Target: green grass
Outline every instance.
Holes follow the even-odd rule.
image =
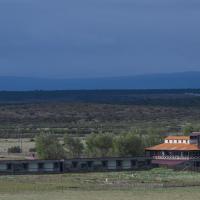
[[[1,194],[0,199],[3,200],[58,200],[152,200],[156,199],[161,200],[167,200],[171,199],[176,200],[196,200],[200,199],[200,194],[199,190],[200,188],[188,189],[181,188],[177,189],[172,189],[142,190],[132,190],[126,191],[122,190],[100,191],[78,191],[73,190],[60,192],[56,191],[50,192],[33,192],[17,193],[9,194],[7,193]]]
[[[69,190],[73,189],[86,190],[98,190],[123,189],[136,188],[134,187],[142,188],[146,187],[151,188],[173,187],[192,186],[200,186],[200,173],[192,172],[186,172],[188,171],[180,172],[175,171],[168,169],[158,168],[147,171],[141,171],[119,172],[97,173],[80,173],[68,174],[46,175],[36,175],[4,176],[0,176],[0,192],[19,191],[36,191]]]
[[[17,176],[0,176],[0,200],[7,200],[16,199],[44,200],[46,199],[51,200],[57,199],[61,200],[68,199],[73,200],[77,199],[96,200],[108,200],[113,199],[111,200],[148,199],[159,199],[163,200],[168,199],[190,199],[194,200],[200,198],[200,173],[190,172],[177,172],[167,169],[160,168],[147,171],[119,172],[101,173],[87,173],[71,174],[49,175],[39,175]]]

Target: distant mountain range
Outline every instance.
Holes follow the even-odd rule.
[[[195,89],[200,88],[200,72],[184,72],[180,73],[160,74],[141,75],[131,76],[114,77],[98,78],[74,79],[54,79],[36,78],[16,77],[12,77],[0,76],[0,90],[7,91],[15,91],[38,90],[84,90],[107,89],[184,89],[188,88]]]

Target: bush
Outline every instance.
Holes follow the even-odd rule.
[[[30,152],[36,152],[36,148],[32,147],[34,148],[30,148],[29,151]]]
[[[8,149],[8,153],[21,153],[22,151],[20,147],[18,146],[14,146],[9,148]]]
[[[141,138],[138,136],[132,133],[127,133],[129,134],[125,134],[117,136],[114,140],[114,149],[117,155],[120,156],[138,156],[143,155],[144,151],[144,146]]]
[[[31,137],[30,142],[34,142],[35,140],[36,139],[32,138]]]
[[[70,155],[70,156],[74,157],[78,157],[82,154],[84,147],[84,146],[80,139],[78,138],[74,138],[67,135],[65,135],[64,140],[64,145],[67,149]]]
[[[36,139],[36,150],[38,155],[40,159],[64,159],[65,157],[65,153],[62,145],[61,145],[56,137],[52,135],[48,134],[40,134]]]
[[[90,155],[95,156],[106,156],[110,155],[111,152],[113,147],[113,135],[112,135],[108,133],[101,133],[97,134],[93,134],[89,135],[86,139],[87,150]]]

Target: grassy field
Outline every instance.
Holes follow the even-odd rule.
[[[65,174],[59,175],[12,176],[0,176],[0,199],[3,200],[19,199],[42,200],[52,200],[56,199],[60,200],[65,199],[73,200],[77,199],[90,200],[107,200],[114,199],[112,200],[137,199],[156,199],[164,200],[171,199],[176,200],[190,199],[194,200],[200,198],[200,174],[193,172],[175,172],[171,170],[163,169],[154,169],[149,171],[102,173]]]
[[[58,200],[112,200],[152,200],[156,199],[161,200],[167,200],[171,199],[176,200],[196,200],[200,199],[200,194],[199,190],[200,188],[180,188],[176,189],[165,189],[143,190],[131,190],[125,191],[121,190],[115,191],[117,190],[105,191],[81,191],[73,190],[61,192],[35,192],[15,193],[9,194],[7,193],[1,194],[0,199],[3,200]]]

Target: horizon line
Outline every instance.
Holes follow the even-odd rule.
[[[130,77],[144,76],[161,75],[167,75],[176,74],[193,73],[200,73],[200,70],[187,70],[185,71],[166,72],[161,72],[155,73],[157,72],[151,73],[143,73],[139,74],[125,75],[107,76],[103,76],[85,77],[68,77],[64,78],[54,77],[56,78],[52,77],[31,76],[19,75],[0,75],[0,78],[23,78],[38,79],[55,80],[65,80],[80,79],[84,80],[85,79],[98,79],[109,78],[113,78]]]

